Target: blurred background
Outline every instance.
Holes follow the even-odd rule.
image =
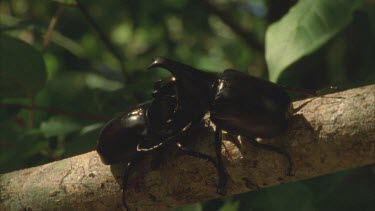
[[[154,57],[163,56],[209,71],[220,72],[228,68],[235,69],[288,86],[318,90],[337,85],[339,91],[375,83],[375,4],[374,0],[354,1],[335,1],[287,0],[162,0],[158,1],[134,0],[96,0],[86,1],[64,0],[47,1],[35,0],[1,0],[0,5],[0,31],[0,174],[43,164],[94,150],[99,132],[104,123],[120,112],[151,98],[151,91],[155,81],[169,76],[166,71],[145,71]],[[255,210],[375,210],[375,167],[367,167],[289,184],[282,185],[253,192],[195,204],[174,210],[218,210],[222,211]],[[290,46],[301,41],[306,45],[292,58],[287,58],[284,67],[275,62],[275,54],[283,50],[282,36],[286,36],[305,16],[302,9],[317,11],[310,18],[323,17],[321,24],[308,27],[313,32],[293,34]],[[300,16],[287,13],[292,6]]]

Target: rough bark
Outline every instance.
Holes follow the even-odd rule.
[[[294,103],[294,108],[306,102],[303,108],[295,114],[288,130],[285,134],[275,138],[261,141],[285,147],[291,154],[294,166],[293,170],[294,176],[286,176],[285,172],[287,165],[285,158],[276,153],[254,147],[244,141],[239,149],[229,142],[225,142],[227,150],[223,148],[224,162],[229,174],[228,195],[246,192],[252,189],[250,181],[257,184],[260,188],[288,182],[301,180],[346,169],[375,164],[375,85],[371,85],[325,96],[308,99]],[[123,165],[107,166],[102,164],[96,152],[90,152],[85,154],[40,166],[0,175],[0,210],[64,210],[69,209],[92,210],[107,210],[122,209],[120,184]],[[151,157],[140,163],[131,178],[127,192],[129,206],[141,210],[162,210],[208,199],[220,197],[216,192],[217,175],[214,167],[208,162],[187,156],[172,148],[163,153],[166,155],[159,166],[150,168]],[[197,140],[190,140],[187,145],[201,152],[214,155],[214,145],[212,130],[198,135]]]

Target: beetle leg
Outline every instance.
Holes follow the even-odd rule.
[[[225,168],[223,162],[221,150],[222,144],[222,132],[221,128],[217,127],[216,126],[215,137],[215,148],[217,159],[217,168],[218,172],[219,180],[217,191],[219,194],[224,195],[226,194],[227,176]]]
[[[184,153],[190,156],[194,157],[208,161],[212,163],[216,169],[218,173],[219,181],[217,192],[222,195],[225,195],[226,191],[227,175],[224,168],[223,164],[222,163],[220,168],[218,164],[220,162],[219,160],[221,160],[221,153],[218,160],[218,162],[215,162],[214,158],[208,155],[198,152],[192,150],[188,148],[184,147],[178,142],[177,145],[178,149],[182,151]]]
[[[137,145],[137,151],[140,152],[146,152],[158,149],[159,148],[165,144],[166,143],[162,142],[158,144],[151,147],[146,148],[141,146],[142,143]]]
[[[178,139],[182,137],[186,134],[186,131],[189,131],[192,127],[194,125],[193,122],[190,122],[182,128],[181,131],[169,137],[163,141],[162,141],[157,144],[150,147],[142,147],[142,143],[143,145],[145,141],[143,141],[139,144],[137,146],[137,151],[140,152],[146,152],[154,150],[169,144],[169,143],[174,142]]]
[[[124,173],[122,187],[123,194],[122,195],[122,201],[124,206],[127,211],[131,211],[131,210],[128,206],[126,200],[126,191],[125,191],[127,187],[131,172],[132,172],[133,168],[139,160],[139,157],[136,157],[131,160],[133,161],[128,162],[125,168]]]
[[[179,143],[178,141],[176,144],[179,150],[180,150],[187,155],[201,159],[207,161],[211,163],[217,168],[218,166],[213,157],[210,156],[196,151],[194,151],[181,145],[180,141]]]
[[[291,157],[289,153],[285,150],[279,147],[274,146],[262,143],[260,143],[254,139],[249,137],[247,137],[246,140],[254,146],[257,147],[267,150],[275,152],[280,154],[286,157],[288,162],[288,167],[286,173],[287,176],[292,176],[292,169],[293,165]]]

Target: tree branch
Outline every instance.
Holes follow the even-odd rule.
[[[308,99],[294,103],[294,107],[307,103],[294,117],[286,134],[279,137],[262,141],[269,143],[283,145],[291,154],[294,166],[293,171],[295,176],[286,176],[285,172],[287,165],[285,158],[275,153],[256,148],[244,141],[239,151],[232,143],[225,142],[228,153],[223,152],[225,165],[229,174],[228,195],[250,191],[247,186],[250,181],[257,184],[260,188],[288,182],[302,180],[317,176],[375,163],[375,85],[371,85],[325,96]],[[106,166],[102,164],[96,152],[91,152],[85,154],[37,167],[0,175],[0,210],[21,210],[25,209],[38,210],[74,209],[79,210],[113,210],[122,208],[120,184],[124,165]],[[216,193],[217,176],[214,167],[208,162],[186,156],[175,150],[171,149],[165,152],[166,156],[159,167],[150,168],[150,157],[138,166],[130,180],[130,185],[127,192],[129,206],[141,210],[162,210],[208,199],[219,197]],[[200,135],[197,141],[192,139],[186,145],[201,152],[214,155],[213,134],[211,130]]]

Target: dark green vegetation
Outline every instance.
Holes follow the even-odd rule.
[[[333,85],[343,89],[375,83],[375,6],[373,1],[335,0],[300,0],[297,4],[294,0],[285,1],[259,0],[217,1],[197,0],[129,1],[80,1],[79,5],[73,0],[45,1],[5,0],[0,3],[0,173],[7,172],[38,165],[94,150],[99,130],[103,124],[115,114],[149,98],[154,82],[159,79],[168,77],[164,71],[146,72],[146,68],[155,56],[165,56],[202,69],[221,71],[227,68],[238,69],[253,75],[270,79],[284,85],[304,88],[321,89]],[[321,177],[308,181],[278,186],[242,195],[195,205],[183,210],[339,210],[373,210],[375,202],[375,180],[373,167]]]

